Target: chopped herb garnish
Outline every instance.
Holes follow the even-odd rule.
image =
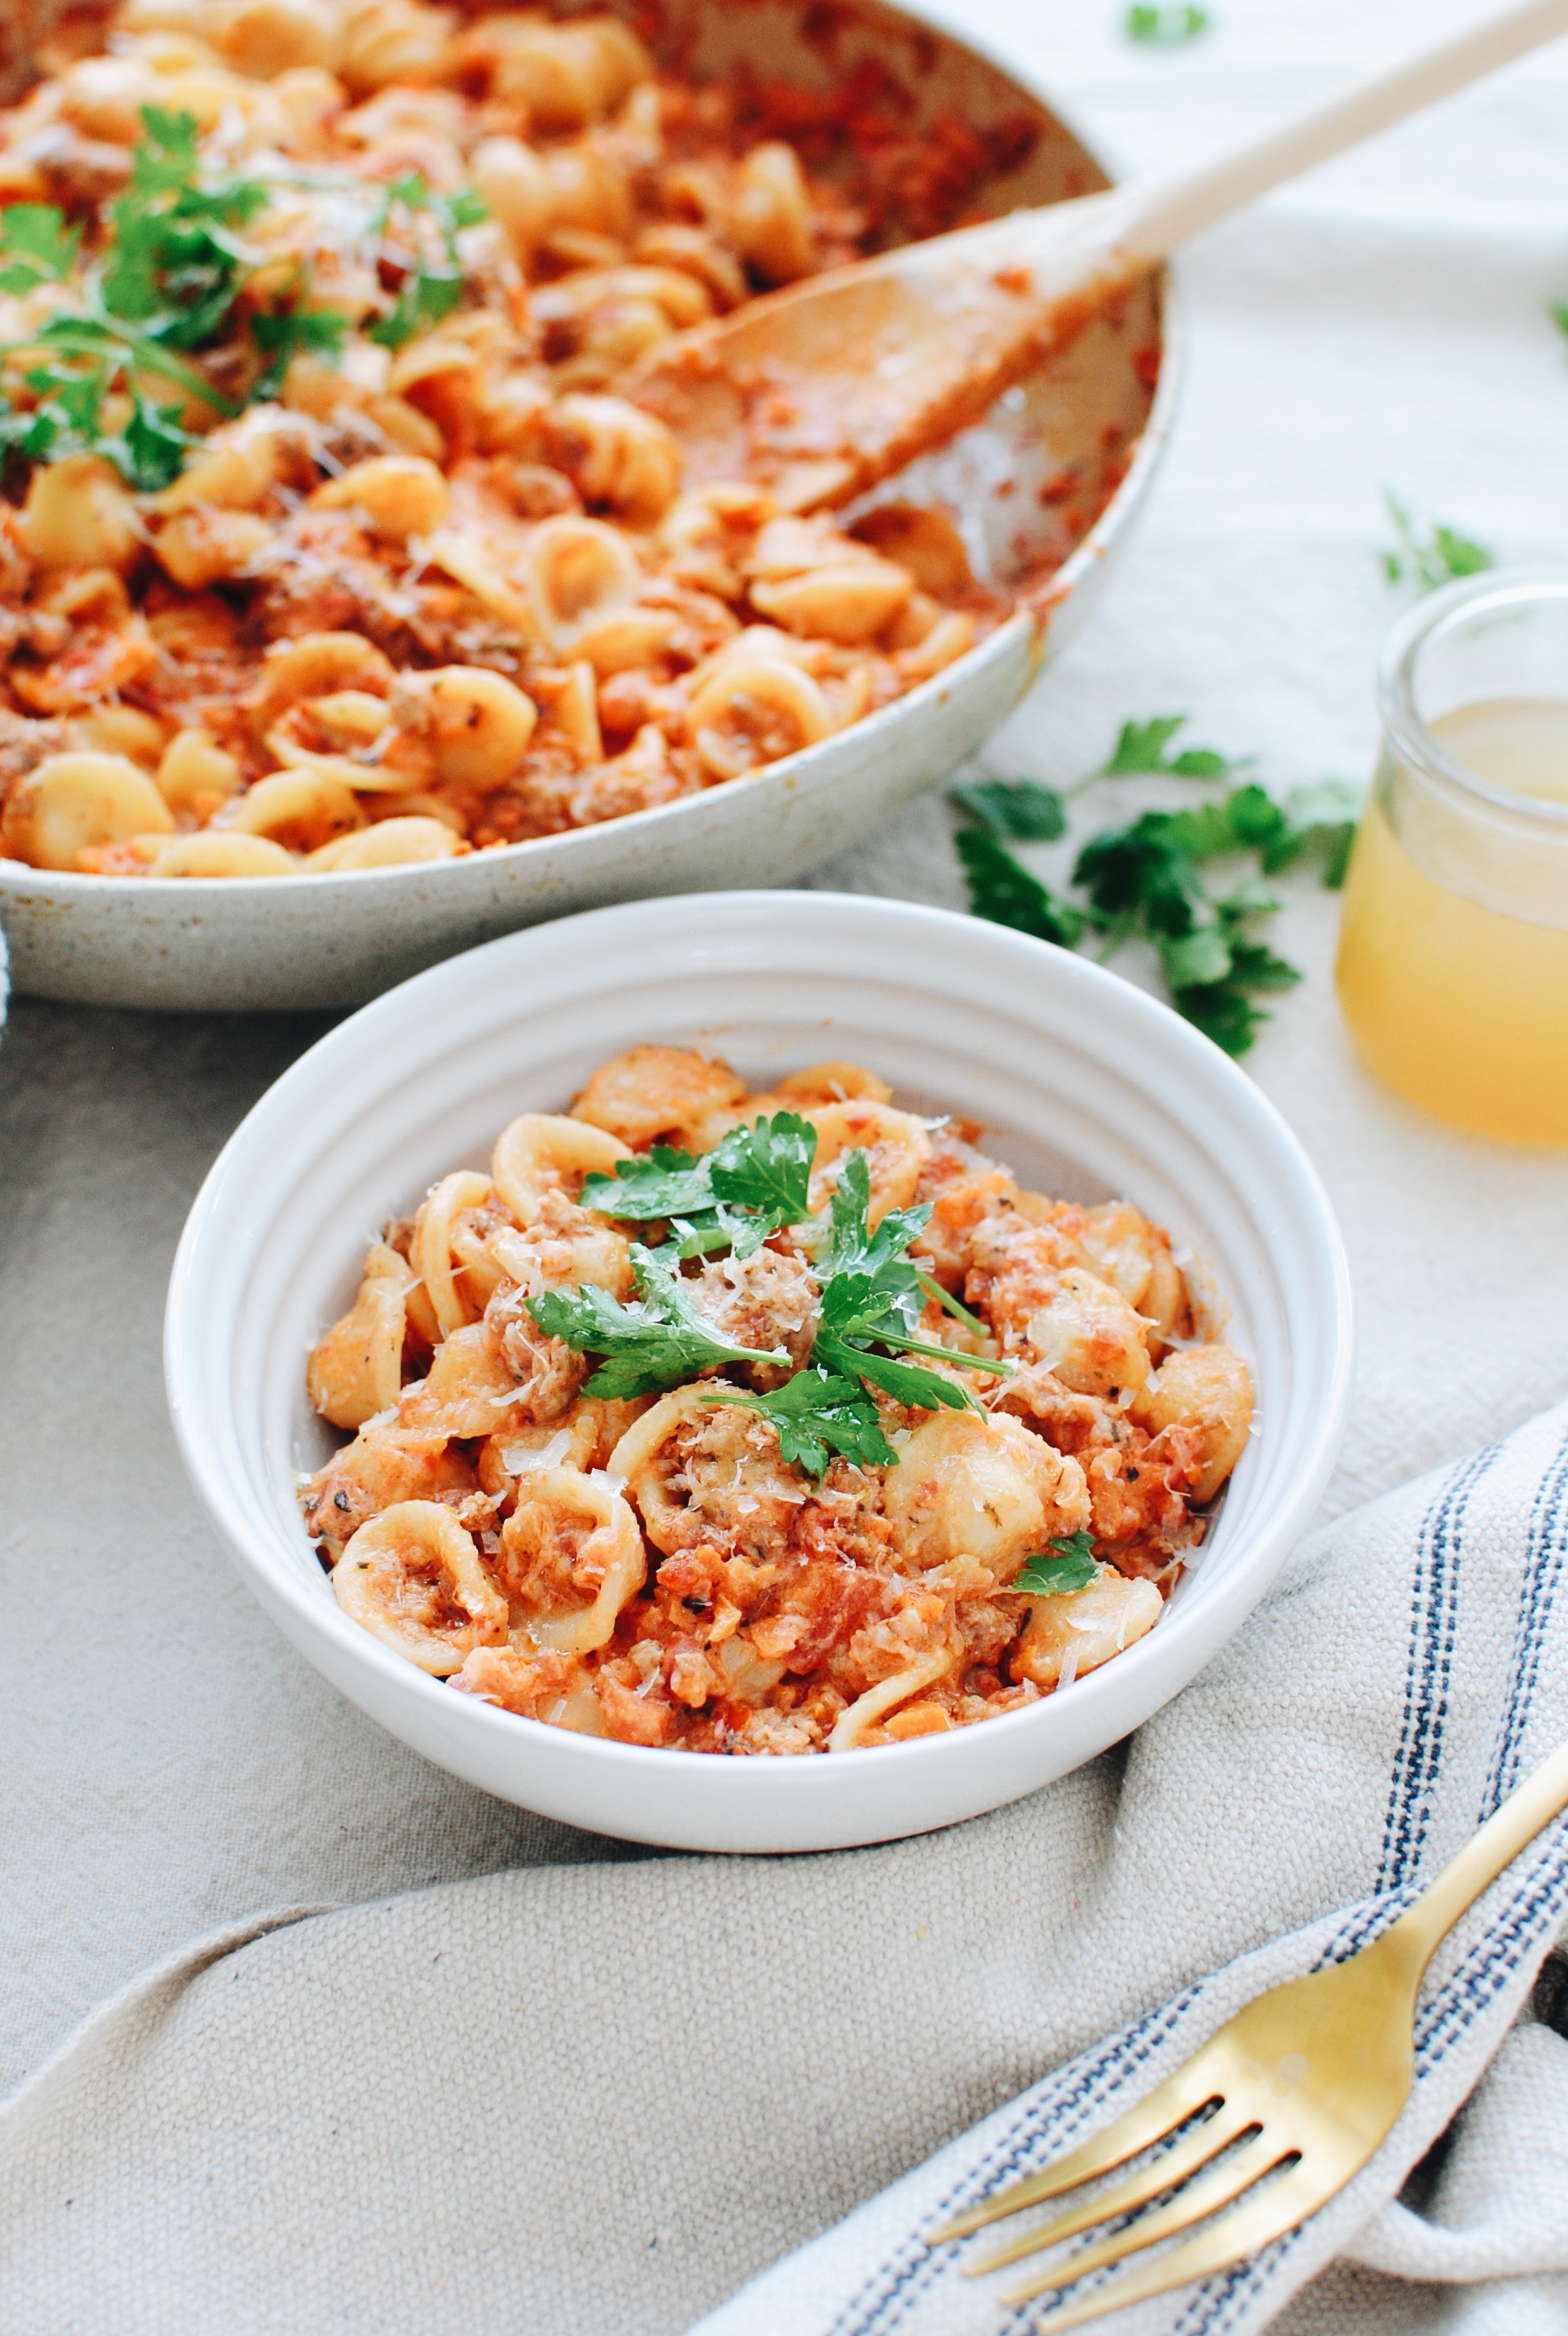
[[[579,1196],[581,1206],[629,1221],[648,1221],[686,1215],[712,1206],[714,1198],[706,1162],[683,1150],[657,1144],[648,1153],[618,1161],[613,1174],[591,1173],[584,1179]]]
[[[333,363],[340,356],[349,320],[337,311],[295,307],[289,309],[255,312],[248,319],[248,329],[258,349],[268,362],[250,390],[253,400],[261,401],[276,396],[296,355],[314,355]]]
[[[146,337],[167,348],[196,351],[222,336],[252,261],[236,232],[268,203],[268,190],[257,181],[200,173],[197,122],[191,114],[149,106],[141,109],[145,134],[135,149],[130,189],[112,207],[114,243],[97,286],[104,313],[136,325]]]
[[[927,1297],[934,1301],[953,1319],[958,1320],[976,1335],[988,1339],[992,1336],[990,1330],[981,1319],[968,1309],[932,1275],[917,1268],[917,1278]]]
[[[820,1475],[831,1452],[888,1465],[892,1458],[866,1387],[873,1385],[910,1408],[982,1408],[959,1379],[902,1358],[914,1354],[947,1366],[1010,1376],[1014,1367],[1001,1358],[970,1358],[919,1335],[929,1278],[904,1253],[930,1220],[929,1205],[886,1212],[872,1227],[868,1155],[856,1148],[837,1162],[828,1207],[810,1216],[809,1186],[817,1138],[810,1121],[781,1112],[730,1132],[704,1156],[661,1147],[584,1180],[581,1204],[633,1222],[667,1221],[675,1237],[658,1251],[630,1244],[638,1300],[628,1305],[593,1287],[544,1292],[528,1309],[541,1329],[605,1360],[587,1383],[587,1393],[609,1397],[667,1389],[725,1363],[789,1363],[788,1352],[747,1349],[726,1343],[698,1308],[679,1271],[681,1259],[726,1246],[742,1257],[784,1224],[794,1227],[820,1287],[820,1318],[809,1365],[766,1396],[720,1387],[710,1399],[747,1404],[775,1420],[784,1456]]]
[[[410,172],[389,183],[377,215],[375,230],[385,238],[396,212],[400,214],[399,231],[407,238],[407,248],[398,253],[408,262],[392,309],[365,327],[369,338],[390,349],[397,349],[445,318],[457,307],[462,294],[463,268],[455,243],[459,230],[488,218],[490,209],[477,190],[470,188],[449,197],[432,190],[420,172]],[[433,221],[443,247],[440,258],[430,258],[420,219]]]
[[[1384,489],[1384,500],[1395,527],[1398,544],[1382,554],[1383,570],[1391,584],[1414,579],[1423,591],[1430,591],[1456,579],[1494,568],[1495,557],[1485,546],[1441,522],[1422,529],[1406,505],[1389,490]]]
[[[80,279],[81,311],[51,317],[30,341],[0,352],[41,359],[23,378],[35,403],[21,403],[0,393],[0,448],[43,462],[85,452],[109,459],[137,491],[154,492],[177,479],[196,440],[182,428],[183,405],[159,404],[148,394],[144,377],[157,375],[229,419],[241,410],[188,358],[231,342],[243,328],[264,362],[248,394],[253,400],[275,397],[294,358],[304,353],[336,361],[351,321],[337,312],[310,307],[305,275],[271,307],[241,319],[240,300],[257,263],[243,231],[271,198],[264,182],[204,165],[195,116],[149,105],[126,191],[110,206],[108,246]],[[443,196],[411,172],[385,188],[370,225],[377,239],[392,229],[397,246],[382,256],[404,272],[391,311],[367,327],[371,337],[394,349],[450,315],[462,296],[463,273],[455,241],[461,229],[489,215],[482,198],[472,190]],[[0,210],[0,289],[15,294],[70,278],[80,258],[81,234],[54,205],[23,203]]]
[[[160,492],[181,474],[189,450],[200,443],[200,438],[180,426],[180,404],[156,404],[137,387],[131,389],[132,412],[121,433],[99,436],[96,450],[113,462],[135,492]]]
[[[632,1242],[630,1254],[638,1302],[627,1304],[590,1283],[570,1290],[550,1290],[528,1300],[528,1310],[541,1329],[582,1351],[607,1358],[584,1386],[587,1393],[610,1400],[671,1389],[717,1365],[755,1361],[782,1364],[790,1361],[785,1349],[754,1350],[726,1341],[687,1294],[680,1279],[641,1243]]]
[[[897,1455],[883,1434],[874,1403],[858,1382],[814,1366],[795,1373],[784,1386],[764,1396],[717,1388],[706,1397],[715,1403],[739,1404],[761,1412],[775,1424],[783,1459],[820,1479],[835,1452],[863,1466],[895,1465]]]
[[[869,1229],[870,1178],[865,1152],[857,1150],[847,1154],[831,1199],[827,1232],[817,1251],[817,1270],[822,1282],[821,1321],[813,1358],[836,1375],[869,1379],[901,1403],[917,1407],[980,1408],[976,1399],[956,1381],[868,1351],[878,1345],[959,1365],[969,1359],[916,1335],[925,1299],[920,1271],[902,1252],[930,1220],[929,1205],[886,1212],[874,1230]],[[979,1367],[1010,1376],[1012,1366],[987,1360]]]
[[[0,270],[0,289],[11,294],[24,294],[44,281],[59,281],[67,277],[75,259],[82,238],[82,228],[67,230],[64,212],[54,205],[17,202],[0,212],[0,252],[6,263]]]
[[[806,1218],[809,1207],[809,1180],[818,1138],[811,1123],[786,1111],[728,1132],[718,1146],[699,1160],[684,1151],[656,1145],[650,1153],[618,1163],[614,1175],[593,1174],[583,1181],[581,1205],[630,1221],[669,1220],[673,1230],[672,1258],[693,1256],[731,1245],[741,1258],[754,1252],[773,1231]]]
[[[869,1350],[866,1347],[824,1330],[819,1334],[813,1348],[813,1360],[834,1374],[870,1382],[909,1408],[982,1410],[977,1399],[957,1382],[941,1375]]]
[[[1028,1557],[1009,1588],[1034,1595],[1074,1593],[1090,1586],[1096,1578],[1096,1565],[1093,1552],[1093,1536],[1082,1528],[1059,1542],[1048,1543],[1043,1552]]]
[[[1143,44],[1160,46],[1176,45],[1195,38],[1208,29],[1212,21],[1209,11],[1198,5],[1144,5],[1143,0],[1136,0],[1127,8],[1125,27],[1129,38]]]

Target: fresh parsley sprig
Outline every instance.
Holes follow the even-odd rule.
[[[457,306],[462,295],[463,269],[456,241],[460,229],[489,218],[489,205],[472,187],[449,196],[432,190],[420,171],[405,173],[388,184],[373,225],[373,233],[385,240],[394,221],[404,239],[397,255],[407,261],[392,308],[365,327],[370,339],[394,351],[444,319]],[[431,258],[422,219],[432,221],[443,247],[441,257]]]
[[[1233,759],[1213,748],[1184,747],[1173,755],[1166,752],[1176,735],[1191,718],[1184,715],[1156,716],[1144,723],[1130,719],[1122,725],[1115,745],[1109,758],[1092,777],[1135,774],[1172,775],[1195,779],[1213,779],[1233,774],[1257,761],[1255,755]]]
[[[1462,578],[1485,571],[1496,565],[1493,553],[1482,544],[1439,521],[1422,528],[1406,504],[1387,487],[1383,497],[1396,532],[1397,543],[1380,555],[1385,575],[1391,585],[1412,579],[1425,592]]]
[[[113,240],[97,281],[103,313],[132,324],[145,338],[165,348],[195,352],[222,336],[253,262],[238,232],[269,203],[268,190],[257,180],[201,172],[197,122],[192,114],[148,106],[141,109],[145,134],[135,149],[130,188],[112,207]]]
[[[1126,11],[1125,28],[1129,38],[1142,44],[1155,46],[1176,46],[1199,36],[1209,28],[1212,21],[1208,9],[1186,0],[1180,5],[1150,5],[1150,0],[1135,0]]]
[[[761,1397],[739,1389],[717,1388],[706,1392],[705,1400],[719,1404],[738,1404],[759,1412],[774,1423],[783,1458],[820,1480],[836,1452],[862,1466],[895,1465],[897,1455],[884,1436],[875,1405],[861,1383],[815,1364],[794,1374],[784,1386]]]
[[[817,1236],[816,1264],[822,1285],[820,1326],[813,1344],[813,1359],[834,1374],[868,1380],[909,1406],[981,1409],[977,1398],[956,1380],[872,1351],[878,1347],[975,1368],[976,1361],[918,1336],[925,1297],[920,1272],[903,1252],[930,1221],[930,1204],[885,1212],[874,1229],[869,1226],[870,1177],[866,1153],[857,1149],[846,1154],[830,1201],[827,1222]],[[978,1367],[1002,1376],[1011,1375],[1012,1365],[987,1358]]]
[[[546,1292],[528,1302],[531,1317],[546,1332],[605,1359],[586,1384],[588,1393],[611,1397],[667,1389],[727,1363],[788,1364],[788,1352],[752,1350],[726,1342],[689,1294],[677,1269],[682,1258],[724,1245],[747,1255],[774,1231],[791,1225],[820,1285],[819,1319],[810,1364],[766,1394],[725,1386],[704,1390],[707,1401],[747,1406],[774,1420],[784,1458],[820,1476],[835,1451],[865,1465],[893,1462],[870,1387],[911,1408],[982,1408],[959,1379],[905,1358],[1008,1375],[1014,1367],[1001,1358],[969,1358],[920,1335],[930,1280],[905,1253],[930,1217],[929,1205],[887,1212],[872,1226],[870,1167],[864,1150],[851,1150],[838,1165],[826,1209],[813,1217],[808,1196],[818,1137],[809,1120],[780,1112],[732,1130],[706,1155],[660,1146],[583,1181],[580,1204],[633,1222],[668,1222],[674,1237],[658,1250],[630,1244],[638,1302],[627,1305],[597,1288]],[[940,1299],[976,1330],[985,1327],[941,1291]]]
[[[818,1137],[809,1121],[784,1111],[729,1131],[718,1145],[700,1158],[684,1151],[656,1145],[650,1153],[618,1162],[614,1175],[592,1174],[583,1181],[581,1205],[631,1222],[668,1221],[673,1232],[667,1250],[673,1259],[694,1256],[728,1246],[740,1258],[752,1254],[773,1231],[805,1218],[809,1211],[809,1181]]]
[[[1149,812],[1123,829],[1105,831],[1084,846],[1074,869],[1075,881],[1086,890],[1095,920],[1114,948],[1135,934],[1154,944],[1177,1010],[1232,1056],[1247,1051],[1264,1016],[1251,1002],[1253,993],[1289,988],[1300,978],[1299,970],[1251,937],[1251,920],[1276,910],[1280,903],[1257,883],[1244,884],[1218,900],[1208,892],[1199,871],[1203,861],[1279,842],[1288,823],[1284,813],[1260,787],[1250,784],[1221,802],[1174,813]]]
[[[1102,937],[1104,958],[1135,936],[1155,949],[1176,1008],[1233,1056],[1247,1051],[1264,1016],[1253,998],[1294,985],[1299,971],[1257,939],[1251,923],[1281,904],[1252,878],[1222,895],[1211,894],[1201,871],[1211,861],[1255,853],[1261,875],[1273,875],[1305,856],[1318,859],[1326,886],[1343,883],[1361,792],[1350,782],[1331,779],[1294,791],[1281,804],[1255,782],[1233,783],[1253,760],[1201,747],[1170,751],[1184,715],[1125,722],[1107,762],[1062,795],[1025,782],[981,781],[953,792],[968,822],[954,837],[975,914],[1064,947],[1074,947],[1090,928]],[[1053,892],[1014,856],[1008,840],[1028,840],[1039,815],[1033,798],[1047,794],[1059,807],[1101,778],[1146,774],[1230,785],[1225,795],[1174,812],[1149,811],[1127,824],[1103,829],[1080,847],[1071,881],[1087,897],[1086,906]]]
[[[1048,1543],[1043,1552],[1028,1557],[1009,1588],[1034,1595],[1073,1593],[1091,1586],[1096,1572],[1092,1533],[1081,1529],[1058,1542]]]
[[[1019,862],[997,835],[983,826],[961,827],[955,837],[955,847],[968,881],[972,913],[1063,948],[1074,948],[1084,933],[1086,920],[1082,910],[1052,891]]]
[[[264,361],[248,394],[252,400],[275,396],[295,355],[307,354],[336,361],[350,319],[310,306],[305,272],[285,294],[242,317],[241,304],[257,263],[242,232],[271,199],[263,181],[205,167],[194,115],[149,105],[126,191],[111,206],[108,246],[80,282],[81,310],[52,316],[29,341],[0,350],[0,355],[32,354],[43,361],[23,377],[35,402],[20,404],[0,394],[0,447],[44,462],[86,451],[111,460],[134,489],[150,492],[171,483],[198,440],[181,427],[182,405],[156,404],[142,384],[146,375],[166,379],[226,419],[241,411],[189,357],[228,343],[243,329]],[[471,189],[449,196],[433,191],[419,173],[408,173],[384,190],[371,232],[401,238],[390,258],[404,269],[392,308],[367,327],[371,337],[394,349],[445,318],[460,301],[463,276],[455,241],[461,229],[489,215],[483,198]],[[83,238],[55,205],[17,204],[0,211],[0,289],[15,295],[73,277]],[[131,415],[118,430],[107,426],[105,405],[115,394],[130,396]]]
[[[960,784],[951,790],[951,800],[982,829],[996,837],[1023,841],[1053,842],[1066,832],[1066,813],[1063,795],[1031,780],[1008,781],[991,778]]]
[[[340,356],[348,327],[348,317],[332,309],[313,309],[304,305],[305,288],[302,279],[291,307],[255,311],[248,317],[248,332],[258,350],[268,361],[251,387],[251,400],[258,402],[276,397],[296,355],[311,355],[334,365]]]
[[[17,202],[0,211],[0,254],[6,263],[0,269],[0,289],[15,296],[31,292],[42,282],[65,280],[74,265],[82,239],[82,228],[67,231],[63,210],[54,205]]]
[[[607,1358],[584,1385],[588,1394],[610,1400],[667,1391],[718,1365],[757,1361],[777,1365],[790,1362],[786,1349],[752,1350],[724,1339],[686,1292],[679,1277],[641,1243],[632,1242],[629,1252],[638,1303],[627,1304],[591,1283],[569,1290],[548,1290],[527,1301],[529,1313],[541,1329],[582,1351]]]

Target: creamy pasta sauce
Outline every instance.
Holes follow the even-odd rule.
[[[350,1440],[301,1485],[302,1512],[345,1611],[394,1651],[459,1690],[524,1718],[644,1746],[752,1755],[841,1751],[948,1731],[1060,1692],[1152,1629],[1250,1435],[1253,1393],[1242,1356],[1203,1337],[1167,1236],[1125,1202],[1086,1207],[1034,1194],[975,1146],[979,1130],[900,1111],[875,1074],[845,1061],[815,1065],[756,1095],[723,1062],[648,1045],[600,1066],[566,1115],[524,1114],[501,1134],[489,1172],[455,1171],[370,1250],[355,1302],[311,1353],[311,1400]]]
[[[0,533],[0,852],[45,869],[122,876],[261,876],[437,859],[587,825],[699,793],[817,742],[942,670],[1000,618],[1002,600],[976,579],[951,516],[891,501],[845,530],[740,481],[687,485],[677,440],[620,392],[638,360],[673,334],[774,287],[959,219],[997,158],[956,121],[928,138],[848,135],[861,161],[853,198],[802,161],[801,105],[753,83],[697,86],[661,73],[618,18],[467,14],[385,0],[129,0],[95,54],[68,61],[0,121],[0,420],[5,450]],[[219,244],[188,259],[170,241],[183,184]],[[808,147],[857,119],[854,89],[811,112]]]

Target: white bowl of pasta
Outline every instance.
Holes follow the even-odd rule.
[[[1105,183],[1093,156],[1014,73],[883,0],[844,0],[827,35],[808,0],[671,0],[645,50],[611,4],[555,26],[531,12],[453,16],[401,1],[285,12],[125,0],[109,53],[72,63],[0,122],[0,202],[32,206],[5,228],[0,394],[8,500],[0,500],[0,903],[22,990],[96,1003],[229,1009],[354,1004],[462,946],[607,900],[796,878],[946,776],[1013,706],[1097,595],[1160,453],[1174,387],[1159,284],[1141,286],[967,432],[849,510],[808,520],[765,487],[687,475],[668,432],[628,400],[638,355],[718,308],[879,245]],[[226,236],[198,287],[170,262],[153,349],[116,254],[217,228]]]
[[[859,897],[761,891],[627,904],[504,938],[416,978],[336,1027],[277,1083],[229,1141],[192,1209],[171,1280],[165,1349],[171,1416],[194,1484],[256,1595],[295,1645],[358,1707],[429,1758],[503,1798],[599,1832],[694,1850],[769,1852],[852,1845],[945,1825],[1038,1787],[1124,1736],[1182,1688],[1250,1612],[1317,1504],[1335,1455],[1351,1384],[1346,1261],[1325,1194],[1285,1124],[1232,1062],[1152,998],[1073,955],[947,911]]]

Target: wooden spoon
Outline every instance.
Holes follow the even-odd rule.
[[[1066,343],[1086,320],[1193,236],[1258,197],[1568,30],[1568,0],[1526,0],[1200,170],[1028,210],[891,251],[784,289],[667,342],[623,384],[625,394],[665,421],[683,443],[687,483],[749,479],[768,486],[786,511],[830,508],[848,501],[982,416],[1000,393]]]

